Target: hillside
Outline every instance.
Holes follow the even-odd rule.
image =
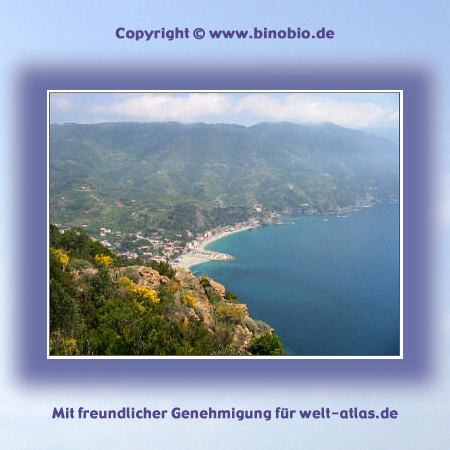
[[[187,269],[174,269],[165,263],[155,263],[142,266],[124,266],[127,262],[118,258],[106,248],[91,240],[83,230],[73,229],[61,233],[53,225],[50,230],[50,354],[66,356],[83,355],[94,356],[117,355],[246,355],[283,354],[283,348],[278,337],[267,323],[250,318],[246,304],[240,304],[238,297],[207,276],[197,278]]]
[[[132,232],[140,231],[147,235],[160,228],[172,233],[199,232],[222,225],[248,220],[254,213],[253,205],[262,205],[262,218],[267,211],[334,212],[369,201],[398,200],[398,145],[375,135],[330,124],[302,125],[287,123],[264,123],[249,127],[224,124],[213,125],[200,123],[188,125],[168,123],[119,123],[50,125],[50,220],[66,226],[84,226],[93,235],[101,226]]]

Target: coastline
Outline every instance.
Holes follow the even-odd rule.
[[[193,248],[187,252],[179,256],[172,264],[175,267],[180,267],[188,269],[195,265],[211,261],[223,261],[232,260],[234,257],[228,254],[207,250],[206,247],[216,241],[223,238],[236,233],[249,230],[261,226],[260,222],[253,222],[255,223],[238,224],[226,227],[222,229],[216,234],[198,239],[193,244]],[[208,235],[214,231],[210,231],[205,235]]]
[[[216,241],[232,234],[256,228],[265,225],[255,220],[254,221],[235,224],[208,231],[200,238],[195,239],[192,244],[192,248],[186,252],[182,254],[175,260],[170,263],[175,267],[180,267],[188,269],[196,265],[212,261],[225,261],[234,260],[233,256],[228,254],[207,250],[206,247]],[[324,213],[302,214],[296,214],[300,216],[322,216],[326,218],[322,219],[327,221],[326,216],[335,215],[340,218],[345,217],[352,212],[360,211],[380,203],[393,203],[398,204],[398,200],[394,200],[383,202],[376,201],[374,198],[369,200],[362,201],[355,205],[345,207],[335,211],[331,211]],[[271,223],[271,225],[280,224],[280,221]]]

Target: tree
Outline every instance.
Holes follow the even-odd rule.
[[[71,229],[67,230],[60,234],[60,247],[77,255],[82,256],[86,258],[90,255],[90,240],[89,236],[81,227],[76,227]]]
[[[56,279],[50,279],[50,331],[54,331],[59,329],[69,333],[73,328],[75,322],[76,302]]]

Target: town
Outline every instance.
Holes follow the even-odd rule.
[[[271,211],[264,219],[253,217],[246,221],[232,225],[220,226],[202,233],[194,233],[187,229],[183,234],[179,233],[171,237],[167,237],[165,229],[159,229],[146,236],[142,232],[128,233],[101,226],[96,237],[91,237],[92,241],[97,241],[118,256],[130,260],[141,259],[148,262],[152,261],[169,262],[176,264],[180,263],[180,256],[188,254],[199,260],[230,260],[233,256],[207,250],[203,247],[215,240],[230,234],[262,226],[279,223],[280,219],[280,214]],[[63,233],[65,229],[59,224],[55,224]],[[259,205],[255,205],[255,211],[260,212]],[[86,229],[86,224],[81,226]]]

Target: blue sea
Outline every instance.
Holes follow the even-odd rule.
[[[196,275],[207,274],[236,294],[248,306],[251,317],[268,322],[280,337],[288,355],[346,356],[399,355],[399,204],[379,204],[372,207],[349,213],[347,217],[327,216],[306,216],[282,217],[283,224],[257,228],[231,235],[211,243],[209,249],[234,255],[233,261],[203,263],[191,268]]]

